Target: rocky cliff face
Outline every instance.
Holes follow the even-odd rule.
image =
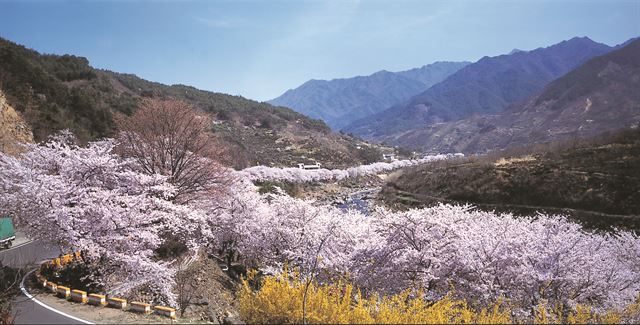
[[[31,129],[21,115],[13,107],[9,105],[3,92],[0,89],[0,151],[9,154],[17,154],[20,150],[19,143],[33,142],[33,137]]]

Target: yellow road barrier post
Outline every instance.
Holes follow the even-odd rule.
[[[88,297],[88,304],[98,306],[103,306],[107,305],[106,297],[105,295],[95,294],[89,294]]]
[[[57,286],[57,295],[62,298],[67,299],[70,297],[70,288],[63,286]]]
[[[108,298],[107,301],[109,306],[118,309],[125,309],[127,305],[127,301],[125,299],[117,298]]]
[[[87,303],[88,299],[87,298],[87,292],[79,290],[72,290],[71,293],[71,298],[74,302],[83,303],[81,304]]]
[[[162,306],[154,306],[153,308],[155,312],[156,313],[160,315],[168,317],[174,319],[176,319],[176,310],[173,308]]]
[[[151,312],[151,305],[146,303],[140,302],[131,302],[130,306],[130,310],[140,313],[147,314]]]

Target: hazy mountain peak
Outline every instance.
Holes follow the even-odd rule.
[[[573,46],[590,47],[605,47],[610,48],[608,45],[601,43],[596,42],[589,38],[589,37],[584,36],[582,37],[575,37],[561,42],[548,47],[548,48],[561,47]]]
[[[604,44],[597,43],[586,37],[576,37],[550,46],[529,51],[502,55],[491,57],[486,56],[475,63],[467,65],[446,79],[400,105],[391,106],[386,110],[346,126],[344,130],[369,138],[392,141],[404,132],[430,124],[456,120],[474,114],[490,114],[499,112],[511,104],[525,99],[541,89],[548,83],[573,69],[592,58],[609,52],[612,48]]]
[[[568,40],[568,42],[575,41],[587,41],[596,43],[593,40],[586,36],[577,36]]]
[[[640,38],[640,37],[634,37],[622,43],[617,45],[613,48],[618,49],[619,49],[624,47],[630,44],[635,41],[639,40]]]
[[[273,99],[268,103],[289,107],[310,117],[322,119],[334,129],[338,129],[354,120],[376,113],[390,106],[404,101],[416,94],[445,79],[453,73],[468,64],[468,62],[435,62],[421,67],[399,72],[392,72],[383,69],[367,76],[360,76],[328,80],[309,80],[297,88],[289,90],[277,98]]]
[[[452,151],[473,153],[562,139],[592,136],[608,131],[640,125],[640,93],[636,91],[640,88],[640,40],[631,40],[626,46],[606,54],[592,58],[585,63],[549,83],[538,93],[524,101],[514,104],[504,111],[497,114],[472,116],[459,120],[429,126],[405,132],[397,138],[397,144],[442,152]]]

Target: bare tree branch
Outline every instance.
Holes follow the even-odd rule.
[[[230,171],[218,162],[227,160],[227,154],[218,141],[210,132],[212,123],[211,118],[195,109],[185,102],[174,100],[149,99],[144,101],[133,116],[120,116],[116,119],[119,130],[119,149],[124,156],[133,158],[140,164],[144,171],[151,174],[155,173],[169,176],[169,181],[177,188],[176,199],[183,202],[189,201],[198,195],[214,195],[224,191],[233,181]]]

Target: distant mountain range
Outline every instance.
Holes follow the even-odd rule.
[[[458,120],[473,115],[494,114],[500,112],[510,105],[524,100],[543,89],[548,83],[572,70],[592,58],[612,51],[612,47],[582,37],[568,40],[551,46],[530,51],[513,51],[509,54],[492,57],[485,57],[476,62],[466,66],[434,86],[404,102],[345,126],[344,130],[367,138],[397,144],[403,143],[399,139],[412,130],[421,129],[428,125]],[[421,142],[415,138],[411,143],[416,145]]]
[[[614,51],[594,58],[572,71],[548,84],[542,91],[523,102],[511,106],[497,114],[475,116],[451,122],[433,124],[404,132],[393,139],[394,143],[427,151],[442,152],[481,152],[561,139],[589,137],[607,131],[630,127],[640,128],[640,40],[636,39],[625,43]]]
[[[289,90],[282,95],[268,102],[272,104],[288,107],[307,116],[324,120],[332,129],[337,130],[358,119],[375,114],[393,105],[404,102],[413,96],[444,80],[451,75],[468,64],[468,62],[438,62],[402,72],[391,72],[383,70],[368,76],[360,76],[351,78],[327,80],[311,80],[295,89]]]

